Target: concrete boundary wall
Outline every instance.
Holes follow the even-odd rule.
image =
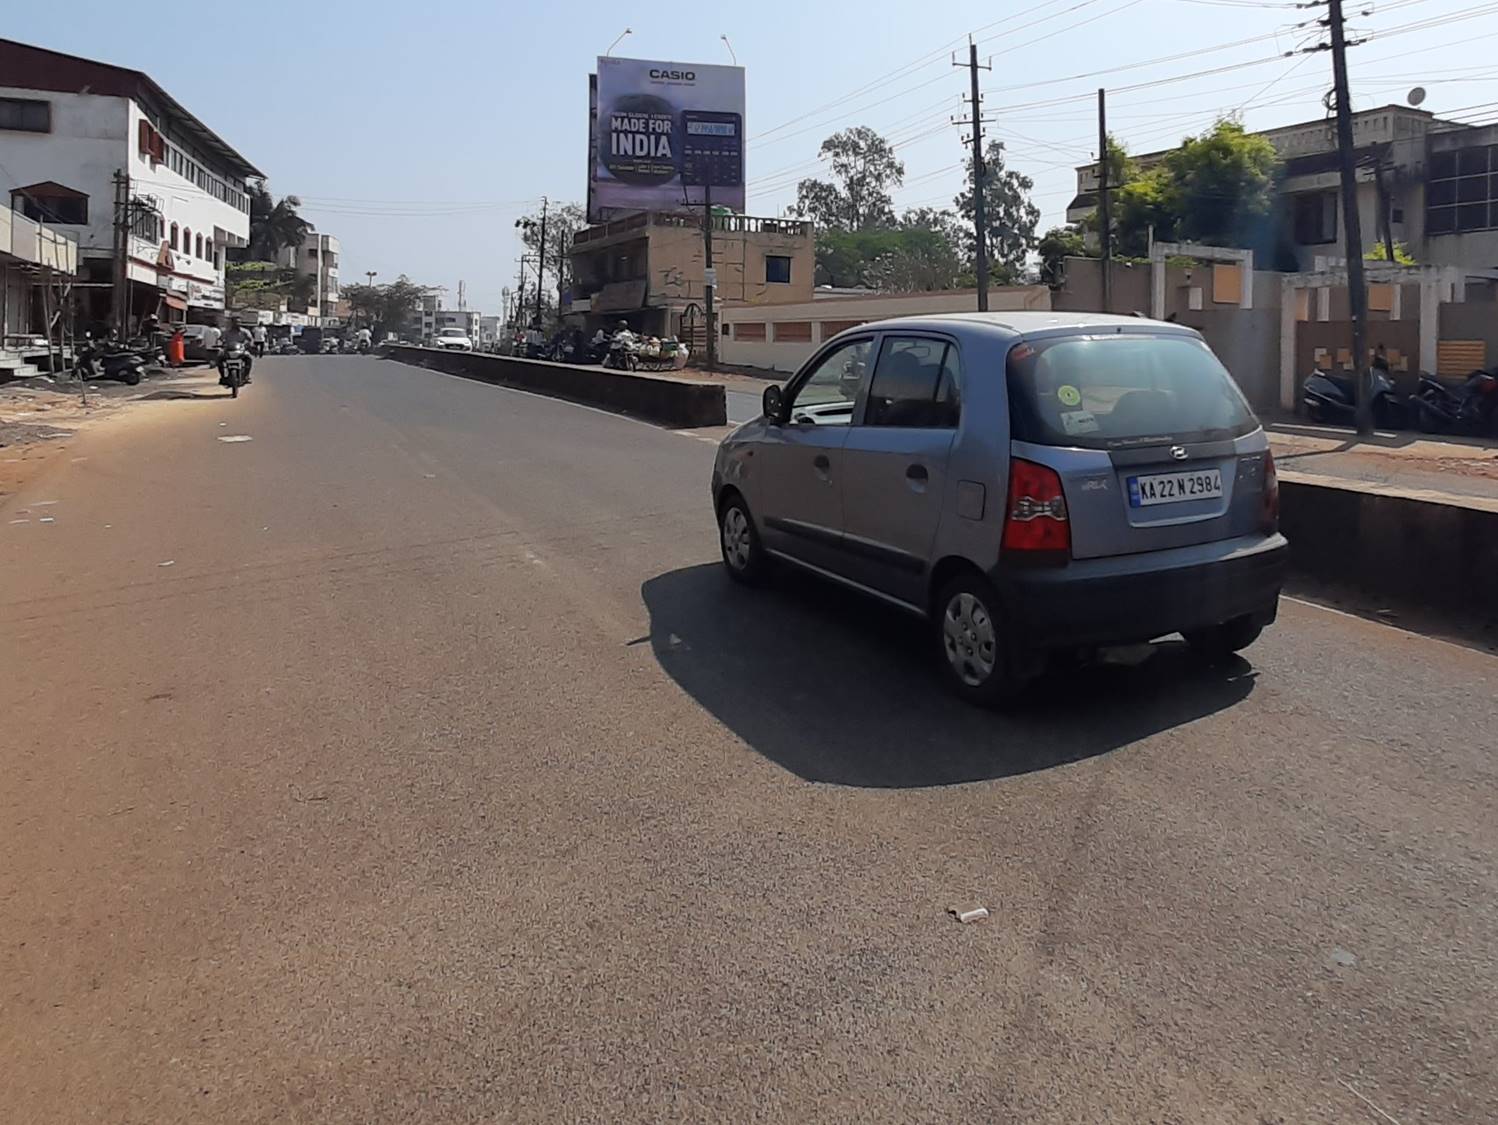
[[[1498,586],[1492,579],[1498,572],[1498,500],[1467,498],[1357,482],[1341,483],[1281,469],[1282,529],[1290,543],[1293,571],[1380,601],[1455,613],[1473,624],[1498,622]]]
[[[596,366],[581,366],[480,353],[404,346],[391,346],[381,349],[385,355],[405,363],[484,382],[517,388],[627,413],[675,428],[699,428],[727,424],[725,391],[722,385],[634,372],[623,372]]]

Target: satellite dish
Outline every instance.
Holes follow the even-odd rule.
[[[1408,103],[1412,106],[1417,107],[1422,104],[1426,97],[1426,90],[1422,87],[1417,86],[1410,91],[1407,97]]]

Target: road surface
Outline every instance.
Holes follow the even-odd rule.
[[[712,435],[674,433],[580,407],[366,358],[267,358],[242,399],[182,390],[78,438],[0,512],[0,825],[0,1118],[10,1122],[728,1121],[1346,1121],[1498,1121],[1498,790],[1492,701],[1498,658],[1296,602],[1242,662],[1214,671],[1168,643],[1140,663],[1083,670],[1047,682],[1011,717],[968,710],[944,696],[913,623],[805,580],[747,593],[720,576],[707,494]],[[946,912],[981,905],[991,918],[963,926]]]

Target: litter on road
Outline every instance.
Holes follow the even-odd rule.
[[[219,436],[217,440],[221,442],[228,443],[248,442],[253,440],[252,436],[239,434],[240,435],[227,435]]]
[[[967,924],[986,920],[989,916],[988,908],[979,906],[962,912],[956,908],[951,908],[948,912],[956,918],[960,923]]]

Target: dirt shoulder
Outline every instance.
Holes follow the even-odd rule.
[[[140,403],[196,395],[198,388],[215,387],[216,375],[212,368],[200,366],[162,372],[132,387],[116,382],[92,381],[86,384],[44,376],[0,384],[0,502],[14,494],[54,459],[66,453],[71,439],[83,432],[106,423]]]

